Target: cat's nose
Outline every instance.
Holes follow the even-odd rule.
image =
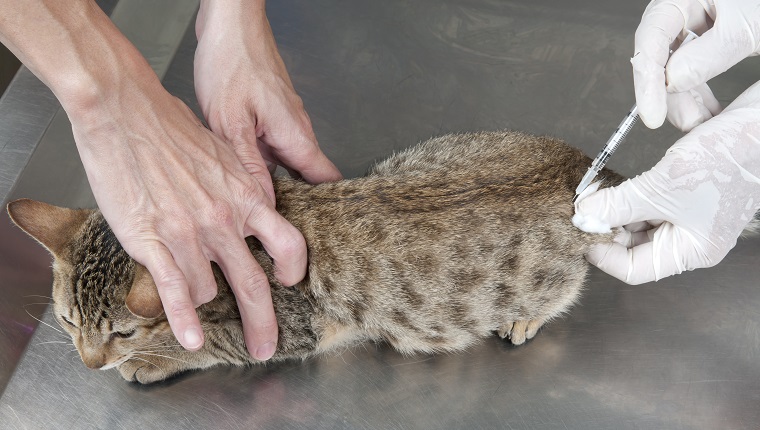
[[[106,361],[104,355],[100,354],[94,354],[90,355],[82,355],[82,360],[87,367],[91,369],[99,369],[105,366]]]

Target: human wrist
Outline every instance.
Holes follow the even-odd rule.
[[[218,30],[206,31],[210,28],[215,29],[225,29],[237,20],[242,20],[248,25],[254,25],[257,20],[266,20],[265,5],[265,0],[201,0],[200,6],[196,22],[196,35],[199,42],[210,35],[218,34]]]
[[[130,111],[136,111],[138,107],[133,103],[144,104],[166,92],[155,73],[144,59],[139,55],[134,58],[121,58],[100,69],[83,70],[78,76],[60,84],[53,90],[73,125],[80,125],[91,124],[99,118],[115,110]]]
[[[108,105],[126,102],[124,94],[140,88],[143,93],[155,96],[156,91],[164,91],[159,79],[149,64],[136,48],[107,18],[107,22],[100,22],[88,30],[93,41],[88,43],[89,51],[67,65],[64,71],[55,74],[46,82],[54,93],[72,121],[85,120],[102,110]],[[125,104],[123,108],[130,109]]]

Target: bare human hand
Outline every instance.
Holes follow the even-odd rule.
[[[306,249],[302,235],[276,212],[265,189],[250,175],[230,146],[204,128],[187,107],[165,91],[148,64],[93,2],[20,2],[0,0],[4,12],[0,20],[0,38],[25,64],[53,90],[69,116],[80,155],[100,209],[122,245],[134,259],[148,268],[156,283],[172,330],[185,348],[198,350],[203,344],[203,334],[194,307],[213,298],[217,292],[209,261],[215,261],[222,268],[238,299],[248,349],[254,358],[266,360],[275,352],[277,329],[267,278],[248,250],[243,237],[256,235],[274,259],[278,280],[289,286],[304,278],[306,267]]]
[[[278,164],[311,183],[340,180],[342,176],[320,149],[300,97],[296,93],[280,56],[265,13],[263,0],[243,1],[225,1],[203,0],[196,24],[196,32],[199,40],[195,60],[195,86],[199,103],[211,129],[231,144],[247,171],[259,181],[274,201],[270,175]]]

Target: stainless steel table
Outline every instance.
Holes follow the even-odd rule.
[[[760,239],[742,240],[721,265],[642,286],[629,287],[594,269],[581,303],[565,317],[547,325],[531,343],[515,348],[494,337],[462,354],[403,357],[383,345],[368,344],[331,356],[248,369],[224,368],[190,374],[149,388],[123,382],[115,371],[88,371],[44,308],[51,284],[48,256],[4,218],[0,219],[0,375],[0,429],[73,428],[233,428],[493,428],[522,429],[760,429]],[[574,1],[438,0],[269,1],[269,16],[286,64],[311,117],[322,146],[347,177],[359,175],[375,160],[429,137],[452,131],[514,129],[558,136],[594,155],[633,102],[630,64],[633,34],[646,1],[578,0]],[[66,118],[53,97],[24,70],[0,102],[0,198],[32,197],[67,206],[90,206],[94,204],[77,158]],[[146,54],[169,90],[195,107],[192,80],[195,2],[143,1],[102,2],[114,20]],[[639,125],[610,165],[628,176],[648,169],[681,134],[668,126],[653,132]],[[749,60],[712,82],[717,96],[726,103],[760,77],[757,60]]]

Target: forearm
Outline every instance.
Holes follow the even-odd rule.
[[[70,117],[84,115],[114,95],[124,85],[126,76],[148,85],[160,85],[155,74],[137,50],[121,33],[93,1],[85,0],[58,1],[32,0],[0,0],[0,40],[42,81],[52,90]]]

